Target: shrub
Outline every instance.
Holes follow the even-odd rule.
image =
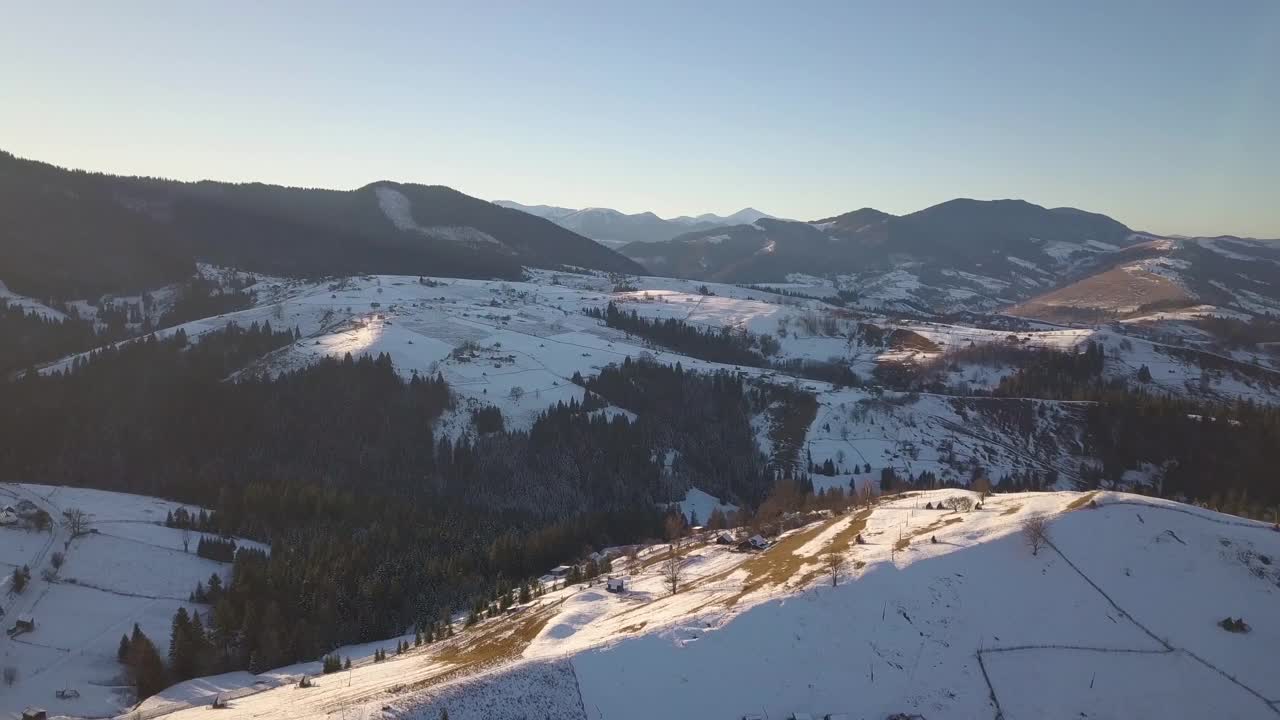
[[[1241,618],[1232,618],[1228,616],[1218,623],[1220,627],[1229,632],[1238,633],[1248,633],[1252,628]]]

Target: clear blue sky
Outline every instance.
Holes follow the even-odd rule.
[[[76,2],[0,0],[0,149],[72,167],[123,173],[351,188],[379,179],[446,184],[478,197],[674,214],[733,211],[747,205],[790,218],[812,219],[866,206],[901,214],[955,197],[1010,198],[1103,211],[1134,227],[1169,233],[1233,233],[1280,238],[1280,0],[1160,0],[960,2],[509,2]]]

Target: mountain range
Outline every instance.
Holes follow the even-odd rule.
[[[628,214],[609,208],[594,208],[576,209],[546,205],[525,205],[511,200],[497,200],[495,204],[547,219],[565,228],[613,248],[635,242],[642,243],[666,241],[688,232],[750,223],[773,216],[749,207],[727,216],[720,216],[712,213],[664,219],[651,212]]]
[[[1058,319],[1096,319],[1096,314],[1207,303],[1255,314],[1280,307],[1280,251],[1274,242],[1235,238],[1166,238],[1134,230],[1107,216],[1067,207],[1048,208],[1020,200],[956,199],[901,216],[868,207],[808,222],[780,219],[748,207],[727,217],[710,214],[663,219],[654,214],[485,201],[446,187],[379,181],[348,191],[206,181],[185,182],[74,171],[0,152],[0,281],[19,294],[39,298],[92,298],[108,293],[129,294],[189,278],[198,261],[280,276],[307,277],[378,273],[517,279],[529,268],[588,270],[738,284],[787,283],[832,288],[866,308],[930,313],[1005,310]]]
[[[205,181],[192,183],[144,177],[127,177],[74,171],[0,152],[0,280],[17,292],[38,297],[84,297],[151,288],[191,276],[196,260],[280,275],[316,276],[387,272],[515,279],[525,266],[555,268],[571,266],[626,273],[644,272],[640,265],[599,244],[544,219],[494,205],[446,187],[380,181],[347,191]]]

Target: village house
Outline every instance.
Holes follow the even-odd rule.
[[[35,622],[32,616],[24,613],[17,616],[14,624],[9,628],[8,633],[12,637],[22,633],[35,631]]]

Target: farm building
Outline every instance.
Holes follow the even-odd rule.
[[[626,588],[626,579],[622,577],[609,577],[606,581],[606,591],[613,593],[618,593],[625,592]]]
[[[28,707],[22,711],[22,720],[47,720],[47,713],[44,709],[33,707]]]
[[[35,631],[35,622],[32,616],[24,613],[17,616],[13,625],[9,628],[8,633],[11,637],[22,633]]]

